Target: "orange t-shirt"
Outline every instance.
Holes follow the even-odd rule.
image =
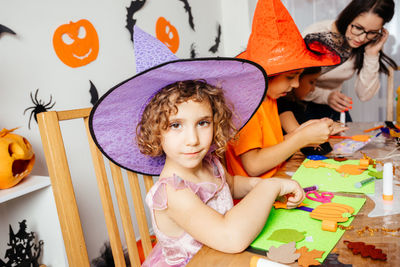
[[[278,112],[276,100],[266,97],[254,115],[246,125],[240,130],[238,140],[229,142],[225,156],[226,158],[227,171],[232,175],[240,175],[249,177],[242,164],[240,157],[240,155],[253,149],[269,147],[277,144],[283,141],[283,135]],[[268,178],[274,175],[281,164],[261,175],[262,178]]]

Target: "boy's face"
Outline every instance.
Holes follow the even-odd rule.
[[[166,160],[165,165],[176,169],[177,170],[195,170],[201,167],[202,160],[206,155],[210,147],[213,140],[213,115],[211,106],[208,101],[198,102],[190,100],[177,105],[178,110],[177,114],[170,116],[167,130],[163,131],[161,135],[161,143],[163,150],[166,155]]]
[[[316,81],[320,75],[320,71],[319,73],[309,74],[307,74],[303,76],[299,79],[299,86],[293,90],[296,97],[297,98],[300,100],[304,100],[305,97],[311,92],[315,90],[315,87]]]
[[[293,87],[298,87],[299,85],[299,75],[302,73],[303,69],[300,69],[279,74],[273,78],[269,80],[267,94],[270,98],[274,99],[278,99],[280,97],[284,96],[289,92],[291,91]]]

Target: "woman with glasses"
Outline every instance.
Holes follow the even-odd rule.
[[[384,44],[388,38],[389,33],[383,26],[392,19],[394,12],[394,0],[353,0],[344,8],[335,21],[322,21],[308,27],[302,34],[305,35],[312,33],[327,32],[331,32],[339,34],[343,36],[345,40],[343,44],[343,48],[347,49],[350,55],[347,61],[337,67],[328,70],[318,78],[315,91],[309,94],[305,100],[311,101],[307,107],[306,113],[307,119],[329,117],[335,120],[339,120],[340,112],[345,111],[348,122],[352,120],[348,112],[352,107],[352,98],[347,96],[341,92],[341,88],[344,81],[349,80],[355,74],[356,78],[354,87],[358,97],[362,101],[368,101],[377,93],[380,87],[379,74],[380,72],[388,74],[388,66],[397,67],[396,63],[393,60],[383,53],[382,49]]]

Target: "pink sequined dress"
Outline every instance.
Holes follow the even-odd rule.
[[[166,186],[167,184],[178,190],[188,188],[200,198],[204,203],[218,212],[224,214],[233,207],[232,197],[227,182],[226,184],[225,174],[222,166],[217,157],[205,157],[205,161],[214,168],[214,175],[222,180],[221,187],[209,182],[199,183],[198,184],[184,180],[176,175],[166,178],[160,178],[149,191],[146,197],[146,201],[151,211],[158,210],[162,210],[167,208],[167,203]],[[190,260],[201,248],[202,244],[185,232],[179,237],[171,237],[164,234],[159,230],[155,222],[153,212],[151,213],[152,221],[152,226],[157,238],[157,244],[141,267],[178,266],[185,266]]]

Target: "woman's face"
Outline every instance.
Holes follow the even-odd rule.
[[[294,93],[297,99],[302,100],[311,92],[315,90],[315,87],[316,81],[320,75],[320,72],[316,73],[303,75],[299,80],[299,87],[295,88],[294,89]]]
[[[299,75],[302,73],[303,69],[300,69],[279,74],[268,81],[268,86],[267,94],[270,98],[274,99],[278,99],[280,97],[284,96],[294,88],[299,86]]]
[[[384,22],[382,18],[377,15],[378,14],[367,12],[369,13],[362,13],[353,20],[348,26],[345,35],[347,41],[350,47],[357,48],[371,41],[372,37],[376,36],[379,37]],[[368,39],[367,37],[368,34]]]

